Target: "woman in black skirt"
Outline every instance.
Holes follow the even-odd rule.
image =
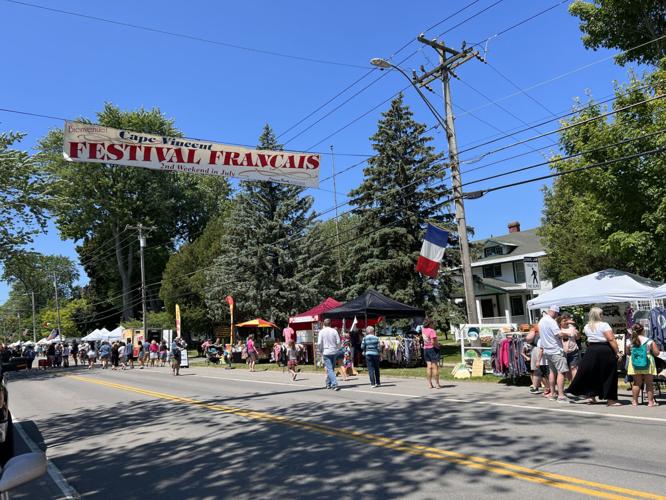
[[[617,364],[621,356],[612,329],[608,323],[604,322],[602,316],[603,312],[599,307],[593,307],[589,313],[589,320],[584,330],[588,340],[588,347],[585,355],[580,362],[577,373],[570,386],[568,392],[575,395],[589,396],[588,404],[596,403],[596,396],[607,401],[608,406],[618,406],[622,404],[618,402],[618,383]]]

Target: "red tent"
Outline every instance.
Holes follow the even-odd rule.
[[[320,304],[305,312],[289,318],[289,326],[295,330],[308,330],[312,329],[312,323],[315,322],[323,321],[322,313],[329,310],[334,309],[342,305],[342,303],[330,297]]]
[[[324,318],[323,313],[339,307],[344,304],[330,297],[320,304],[305,312],[289,318],[289,326],[296,331],[305,330],[311,330],[313,322],[322,322]],[[359,317],[357,320],[357,325],[358,329],[366,327],[364,318]],[[342,319],[332,320],[332,327],[342,327]],[[368,325],[373,325],[378,322],[380,318],[368,319]],[[347,321],[346,328],[348,329],[351,325],[351,321]]]

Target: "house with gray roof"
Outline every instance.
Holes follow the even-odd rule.
[[[537,232],[538,228],[521,231],[520,223],[514,221],[508,225],[509,234],[471,242],[472,260],[471,266],[474,279],[474,288],[477,312],[481,322],[486,324],[507,322],[520,324],[529,322],[528,312],[526,302],[534,296],[552,289],[552,283],[540,276],[540,290],[528,290],[524,264],[525,257],[532,257],[541,260],[546,254]],[[455,302],[461,302],[464,298],[458,297]],[[541,273],[544,266],[539,265]]]

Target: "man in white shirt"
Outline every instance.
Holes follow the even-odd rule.
[[[551,393],[551,399],[563,403],[571,402],[565,397],[564,388],[565,374],[569,372],[569,368],[564,350],[559,326],[555,318],[559,316],[559,306],[551,306],[539,322],[539,331],[541,344],[549,367],[549,382]]]
[[[331,319],[324,319],[324,327],[319,332],[317,346],[323,357],[324,363],[327,373],[326,384],[326,388],[338,391],[339,389],[334,369],[335,367],[341,344],[339,335],[337,331],[331,327]]]

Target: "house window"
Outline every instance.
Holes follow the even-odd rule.
[[[526,282],[525,275],[525,269],[523,261],[513,262],[515,283],[524,283]]]
[[[494,245],[496,246],[488,247],[484,248],[484,257],[488,257],[496,255],[502,255],[504,254],[502,246],[498,245]]]
[[[510,298],[511,312],[512,316],[520,316],[524,315],[524,308],[522,296],[511,296]]]
[[[490,265],[483,266],[483,278],[492,278],[501,277],[502,273],[501,264],[494,264]]]
[[[491,299],[483,299],[480,301],[482,317],[485,318],[494,317],[494,307],[493,300]]]

